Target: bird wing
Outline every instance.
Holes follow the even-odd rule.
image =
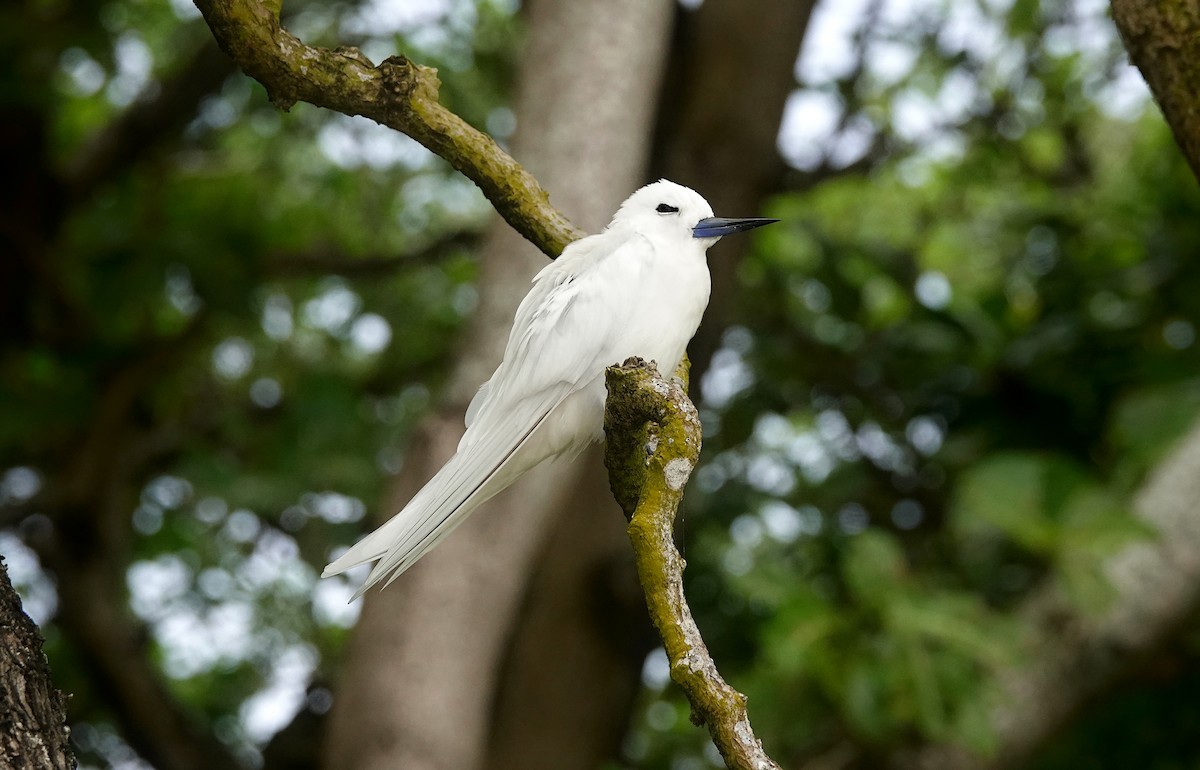
[[[649,246],[604,232],[576,242],[535,277],[533,288],[519,306],[501,365],[468,407],[468,427],[456,453],[398,514],[328,566],[323,574],[329,576],[366,562],[378,560],[357,596],[379,580],[393,580],[462,522],[477,505],[484,502],[545,456],[529,445],[534,433],[567,397],[593,380],[610,362],[614,332],[625,312],[624,287],[607,279],[618,251]],[[513,462],[525,447],[525,459]]]
[[[626,269],[613,269],[619,265],[627,267],[649,261],[650,242],[633,234],[604,232],[572,243],[556,261],[547,266],[534,278],[534,287],[519,306],[502,361],[491,379],[483,385],[467,409],[469,429],[490,411],[507,409],[511,403],[543,391],[553,391],[561,382],[578,389],[610,365],[616,340],[614,333],[631,308],[626,285],[637,278]],[[646,250],[645,259],[629,259],[631,252]],[[468,430],[463,441],[470,441],[472,431]]]
[[[600,353],[598,348],[589,348],[588,342],[604,336],[610,327],[601,325],[613,319],[602,307],[576,306],[582,295],[577,278],[601,268],[600,263],[606,254],[629,247],[628,242],[605,232],[583,238],[568,245],[559,258],[542,269],[533,279],[533,287],[519,305],[501,363],[491,378],[482,384],[467,408],[465,418],[466,427],[470,429],[486,405],[497,408],[515,395],[534,392],[552,383],[555,379],[576,374],[590,363],[589,353]],[[580,329],[573,326],[572,321],[585,323]],[[594,318],[586,318],[588,309],[594,311]],[[471,437],[469,429],[463,440]]]

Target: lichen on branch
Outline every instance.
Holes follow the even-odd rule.
[[[673,679],[684,691],[692,707],[692,722],[706,726],[727,767],[736,770],[779,770],[750,729],[745,696],[723,681],[703,641],[685,598],[682,575],[685,563],[674,543],[673,523],[687,481],[699,457],[702,435],[698,413],[687,395],[682,378],[663,379],[653,363],[634,358],[606,370],[607,397],[604,424],[606,438],[605,461],[614,495],[629,519],[628,532],[650,616],[663,641]]]
[[[194,0],[219,44],[244,72],[263,84],[272,103],[286,110],[298,100],[353,116],[361,115],[405,133],[442,158],[477,184],[499,213],[517,231],[553,259],[567,244],[583,235],[550,203],[548,194],[531,175],[489,137],[440,104],[438,72],[397,54],[375,65],[355,48],[328,49],[308,46],[281,26],[277,2],[270,5],[259,0]]]

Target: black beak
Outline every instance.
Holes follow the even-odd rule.
[[[693,236],[697,238],[716,238],[735,233],[742,232],[773,223],[778,222],[778,219],[764,218],[734,218],[713,217],[700,220],[693,229]]]

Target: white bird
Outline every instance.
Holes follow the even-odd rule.
[[[604,369],[635,355],[656,362],[660,371],[669,376],[679,364],[707,306],[711,286],[705,251],[723,236],[778,221],[764,218],[718,219],[707,202],[694,190],[662,179],[635,191],[620,207],[604,231],[575,241],[534,277],[532,289],[519,305],[501,364],[473,398],[466,412],[466,430],[455,454],[400,512],[325,568],[323,578],[365,563],[377,562],[355,598],[383,579],[390,583],[462,523],[473,510],[545,459],[574,456],[590,443],[603,439]]]

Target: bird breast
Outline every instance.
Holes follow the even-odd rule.
[[[602,361],[594,379],[563,412],[567,421],[586,424],[591,441],[602,438],[604,400],[606,396],[604,381],[604,369],[634,356],[655,362],[661,374],[670,378],[684,356],[687,345],[698,327],[709,298],[710,280],[703,249],[673,251],[653,247],[636,255],[620,254],[623,264],[607,266],[618,279],[620,299],[610,304],[614,312],[619,313],[607,357]]]
[[[651,246],[648,258],[642,258],[634,268],[624,272],[631,277],[624,289],[630,293],[629,309],[621,325],[619,363],[629,356],[636,356],[655,361],[663,375],[669,377],[682,359],[687,345],[697,329],[709,298],[710,280],[703,249],[689,241],[684,248],[672,249]]]

